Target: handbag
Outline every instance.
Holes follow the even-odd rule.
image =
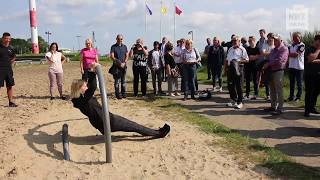
[[[175,68],[171,69],[171,76],[175,78],[180,77],[180,70],[178,66],[175,66]]]

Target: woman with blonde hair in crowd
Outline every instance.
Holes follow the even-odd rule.
[[[85,44],[86,47],[81,50],[80,53],[80,68],[83,80],[87,81],[90,73],[92,73],[89,67],[91,64],[95,63],[99,63],[97,50],[94,47],[93,49],[93,44],[91,39],[86,39]]]
[[[201,60],[200,54],[199,53],[196,49],[192,47],[193,41],[189,39],[185,43],[185,48],[183,52],[182,59],[183,67],[183,71],[184,91],[184,99],[182,100],[187,100],[188,94],[188,90],[190,90],[191,94],[191,99],[195,99],[196,84],[196,74],[197,62],[198,64]]]
[[[45,56],[48,61],[49,67],[48,74],[50,82],[50,99],[53,100],[54,98],[54,87],[55,81],[57,84],[59,93],[62,100],[64,100],[66,99],[65,95],[64,97],[62,92],[63,80],[63,71],[62,64],[65,62],[66,58],[62,53],[58,51],[58,45],[56,42],[52,42],[49,48],[49,52],[46,53]]]

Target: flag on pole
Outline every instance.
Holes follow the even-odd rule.
[[[168,14],[167,13],[167,9],[165,5],[164,6],[164,2],[165,1],[161,0],[161,13],[164,15]]]
[[[182,11],[178,6],[175,6],[175,13],[179,15],[183,12]]]
[[[161,7],[161,12],[163,15],[167,14],[167,8],[164,6]]]
[[[148,5],[146,3],[146,9],[149,15],[152,15],[152,11]]]

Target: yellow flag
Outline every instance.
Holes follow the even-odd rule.
[[[161,6],[161,12],[163,15],[167,14],[167,8],[163,6],[162,8]]]

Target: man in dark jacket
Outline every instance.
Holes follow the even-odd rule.
[[[309,118],[310,114],[310,113],[315,114],[320,114],[316,109],[315,107],[317,102],[317,99],[320,93],[320,40],[320,35],[316,35],[314,39],[314,43],[313,46],[307,49],[305,55],[305,77],[305,111],[304,116]]]
[[[218,78],[219,84],[219,89],[216,89],[221,92],[222,90],[222,67],[224,64],[225,55],[223,47],[221,46],[218,38],[214,36],[213,41],[213,45],[211,46],[210,47],[208,51],[208,64],[210,63],[212,71],[212,76],[213,88],[215,91],[216,87],[216,81]]]

